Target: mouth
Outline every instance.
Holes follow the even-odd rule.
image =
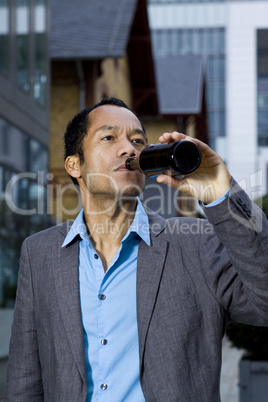
[[[129,172],[129,171],[126,167],[125,162],[119,165],[119,166],[114,169],[114,171],[125,171]]]
[[[127,163],[126,163],[129,159],[128,157],[125,161],[118,166],[113,169],[113,170],[118,172],[133,173],[131,174],[135,173],[138,174],[136,173],[142,174],[141,171],[135,168],[129,168],[127,167]]]
[[[137,173],[141,173],[137,170],[132,170],[127,168],[126,165],[126,161],[124,161],[124,162],[115,168],[114,171],[125,172],[132,173],[136,172],[135,173],[139,172]]]

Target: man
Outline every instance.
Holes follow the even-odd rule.
[[[69,230],[66,223],[27,238],[22,249],[21,264],[11,341],[5,401],[71,401],[139,402],[144,401],[187,402],[220,402],[219,387],[221,360],[221,342],[227,323],[233,320],[255,325],[268,325],[268,277],[267,222],[264,216],[231,177],[221,158],[205,144],[195,139],[202,152],[202,164],[195,173],[182,179],[166,175],[159,176],[156,180],[187,192],[201,201],[208,220],[173,218],[167,221],[143,206],[137,197],[144,187],[144,175],[136,171],[128,171],[125,167],[126,158],[139,155],[146,144],[145,131],[139,119],[120,101],[113,98],[104,100],[93,108],[84,110],[69,123],[65,136],[65,165],[68,173],[80,188],[83,208]],[[186,137],[182,133],[163,133],[160,143],[170,143]]]

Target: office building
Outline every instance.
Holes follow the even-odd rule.
[[[48,25],[47,0],[0,0],[0,7],[0,224],[0,307],[10,307],[14,304],[18,267],[18,262],[22,240],[27,236],[43,227],[45,223],[46,185],[48,166],[49,118],[48,78],[49,74],[47,29]]]
[[[202,55],[206,66],[206,92],[209,134],[209,143],[223,158],[232,174],[243,186],[253,199],[268,191],[268,19],[268,1],[208,1],[148,0],[149,18],[153,42],[154,56],[159,59],[164,56],[197,54]]]

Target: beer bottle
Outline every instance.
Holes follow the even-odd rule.
[[[202,159],[201,152],[197,144],[192,141],[183,139],[172,144],[152,144],[145,148],[138,157],[131,157],[126,160],[126,168],[130,170],[137,170],[145,174],[146,176],[155,177],[159,175],[165,171],[170,170],[173,175],[183,177],[192,173],[199,167]]]

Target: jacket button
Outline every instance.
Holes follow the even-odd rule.
[[[246,213],[249,219],[250,217],[251,219],[252,214],[250,210],[248,209],[247,208]]]
[[[103,294],[100,294],[99,297],[100,300],[105,300],[106,298],[107,297]]]
[[[107,345],[108,341],[107,339],[102,339],[101,342],[102,345]]]
[[[242,199],[239,197],[237,199],[237,203],[241,206],[243,203]]]
[[[101,387],[102,390],[106,390],[108,387],[108,385],[106,384],[102,384]]]

